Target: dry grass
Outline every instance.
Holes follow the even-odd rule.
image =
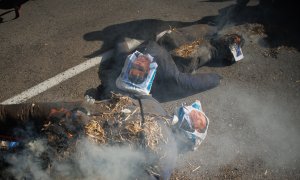
[[[85,131],[86,135],[96,140],[96,142],[103,143],[107,142],[106,141],[105,134],[104,130],[98,122],[94,120],[91,120],[85,127]]]
[[[195,50],[198,47],[202,44],[204,40],[203,39],[199,39],[197,40],[196,40],[191,43],[184,44],[174,50],[175,54],[181,57],[185,58],[191,56],[191,55]]]
[[[162,129],[158,122],[162,118],[151,115],[144,115],[145,122],[142,126],[140,111],[139,107],[134,106],[130,98],[118,95],[114,95],[111,101],[101,104],[100,108],[101,113],[96,116],[93,116],[93,118],[85,127],[85,134],[91,139],[95,142],[102,144],[113,144],[117,143],[122,144],[130,144],[136,146],[140,146],[141,142],[145,142],[145,147],[153,151],[158,151],[159,143],[166,142],[163,136]],[[132,113],[127,114],[122,111],[122,109],[129,109]],[[141,132],[145,135],[145,139],[141,141]]]

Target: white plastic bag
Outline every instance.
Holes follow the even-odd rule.
[[[129,55],[126,60],[123,68],[121,73],[117,79],[116,82],[116,86],[121,90],[133,93],[140,95],[147,95],[150,93],[153,81],[155,77],[157,67],[158,67],[157,63],[153,61],[153,57],[151,55],[147,54],[145,55],[139,52],[140,51],[135,51],[135,52]]]
[[[229,48],[231,52],[234,57],[235,61],[238,61],[243,59],[244,57],[241,47],[241,46],[236,43],[235,43],[231,45],[230,46]]]
[[[194,150],[196,150],[205,138],[207,134],[207,130],[209,125],[209,120],[208,118],[203,111],[200,101],[196,100],[192,105],[188,106],[182,105],[177,111],[173,118],[172,125],[176,126],[181,130],[182,130],[187,137],[194,145]]]

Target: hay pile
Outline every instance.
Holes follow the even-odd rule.
[[[204,41],[203,39],[198,39],[196,40],[191,43],[184,44],[175,49],[174,51],[176,55],[184,58],[190,57],[195,51]]]
[[[60,170],[63,165],[68,168],[70,163],[70,167],[75,169],[80,166],[76,163],[81,161],[83,152],[78,152],[77,145],[86,140],[86,137],[97,145],[108,146],[115,146],[122,145],[129,146],[133,149],[144,150],[152,155],[140,168],[145,170],[148,175],[159,176],[159,172],[158,162],[164,155],[160,145],[162,143],[167,143],[167,139],[164,135],[164,128],[167,122],[163,118],[156,115],[144,114],[144,121],[142,121],[139,104],[134,100],[128,97],[114,94],[112,98],[108,100],[96,102],[92,106],[94,110],[89,114],[82,113],[82,109],[74,110],[62,113],[57,117],[53,118],[48,123],[44,125],[41,131],[37,136],[37,140],[25,142],[22,148],[26,147],[24,153],[39,163],[33,168],[38,167],[44,173],[55,179],[69,179],[69,177],[78,177],[82,179],[81,172],[73,174],[64,174],[64,170]],[[6,160],[0,158],[0,174],[4,174],[9,166]],[[24,172],[26,177],[31,177],[33,171]],[[0,143],[0,147],[8,145]],[[8,154],[9,150],[4,152]],[[58,166],[61,162],[62,166]]]
[[[106,101],[102,101],[98,105],[98,109],[101,111],[91,117],[93,118],[89,122],[85,127],[85,135],[93,141],[100,144],[117,145],[129,144],[130,146],[137,147],[143,146],[144,147],[155,152],[159,151],[159,143],[167,143],[167,138],[164,137],[161,123],[166,124],[167,122],[161,117],[154,115],[144,114],[145,122],[143,125],[140,111],[140,107],[137,105],[128,97],[123,96],[114,94],[111,100]]]
[[[128,145],[134,148],[144,148],[153,152],[159,152],[162,143],[166,144],[169,140],[162,129],[169,125],[165,117],[144,113],[144,123],[142,123],[142,118],[139,103],[131,98],[114,93],[111,99],[97,102],[91,106],[93,113],[87,116],[81,113],[75,113],[77,118],[73,119],[69,117],[64,116],[54,119],[47,124],[44,124],[42,131],[46,136],[47,144],[57,150],[57,157],[61,154],[64,156],[64,152],[75,152],[74,148],[78,140],[80,141],[83,135],[93,142],[100,145]]]

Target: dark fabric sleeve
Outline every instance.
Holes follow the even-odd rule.
[[[167,116],[167,112],[164,109],[159,102],[150,95],[136,95],[135,97],[136,99],[140,99],[143,107],[144,113],[153,114],[163,116]]]
[[[54,102],[52,103],[28,103],[18,104],[4,105],[0,105],[0,134],[8,134],[12,135],[14,132],[14,128],[25,128],[29,126],[36,131],[40,131],[44,124],[48,122],[52,118],[52,114],[64,116],[69,113],[74,109],[81,109],[81,102]]]

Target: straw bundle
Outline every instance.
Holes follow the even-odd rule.
[[[203,39],[199,39],[197,40],[196,40],[191,43],[184,44],[175,49],[174,51],[176,55],[184,58],[188,57],[192,56],[191,55],[195,50],[197,48],[203,43]]]
[[[103,144],[129,144],[137,147],[141,146],[142,141],[145,143],[145,147],[153,151],[158,151],[159,143],[166,143],[166,140],[164,138],[160,122],[164,123],[161,118],[155,115],[144,115],[145,123],[141,125],[141,118],[140,111],[139,107],[133,105],[131,100],[127,97],[121,96],[115,96],[109,103],[113,103],[109,105],[102,104],[102,107],[106,107],[106,111],[93,117],[93,118],[85,127],[85,134],[92,140],[98,143]]]

